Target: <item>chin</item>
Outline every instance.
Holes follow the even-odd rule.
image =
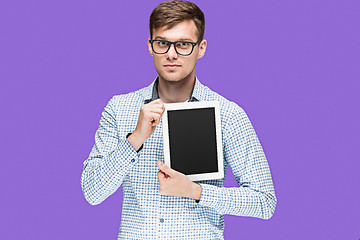
[[[169,73],[171,74],[159,74],[159,76],[166,81],[171,82],[178,82],[184,79],[184,77],[182,77],[177,74],[173,74]]]
[[[182,80],[183,79],[175,78],[162,78],[166,81],[171,82],[178,82]]]

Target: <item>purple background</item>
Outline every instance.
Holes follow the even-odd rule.
[[[360,163],[359,159],[360,87],[360,1],[322,1],[316,0],[280,1],[207,1],[194,1],[204,11],[206,18],[205,38],[209,41],[205,57],[198,62],[196,73],[202,83],[243,107],[249,116],[264,148],[271,169],[278,201],[274,216],[268,221],[247,217],[225,216],[225,238],[231,239],[360,239]],[[16,0],[0,2],[0,105],[1,109],[0,222],[0,239],[116,239],[120,222],[122,195],[120,190],[98,206],[91,206],[84,199],[80,184],[82,164],[90,152],[103,107],[113,95],[127,93],[149,85],[157,75],[147,49],[148,21],[151,11],[161,1],[80,1]],[[226,186],[237,186],[230,172],[226,180]]]

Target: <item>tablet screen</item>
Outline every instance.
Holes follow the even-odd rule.
[[[167,112],[167,116],[169,129],[169,143],[171,163],[171,168],[172,168],[186,175],[191,174],[198,174],[203,173],[218,172],[217,147],[215,121],[215,107],[208,107],[208,108],[173,110]]]

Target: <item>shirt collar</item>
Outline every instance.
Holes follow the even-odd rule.
[[[159,98],[157,89],[158,83],[158,76],[149,86],[145,88],[143,93],[144,99],[144,103],[146,104],[150,102]],[[195,78],[195,83],[191,93],[189,102],[199,101],[203,101],[205,96],[204,91],[205,86],[201,84],[197,78],[196,76]]]

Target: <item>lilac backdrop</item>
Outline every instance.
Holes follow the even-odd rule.
[[[297,1],[200,1],[195,1],[207,16],[205,38],[209,41],[206,56],[197,63],[197,75],[202,83],[243,107],[250,117],[264,148],[271,169],[278,201],[274,216],[268,221],[253,218],[232,216],[225,216],[225,238],[231,239],[360,239],[360,165],[359,161],[360,85],[360,1],[301,0]],[[98,206],[91,206],[84,199],[80,184],[82,164],[90,152],[103,107],[113,95],[130,92],[149,85],[156,75],[152,60],[147,50],[148,20],[151,10],[161,1],[111,1],[75,0],[51,1],[46,0],[20,1],[4,1],[0,3],[1,160],[0,171],[1,196],[0,201],[0,239],[116,239],[120,222],[122,195],[120,190]],[[230,172],[226,180],[226,186],[237,186]]]

